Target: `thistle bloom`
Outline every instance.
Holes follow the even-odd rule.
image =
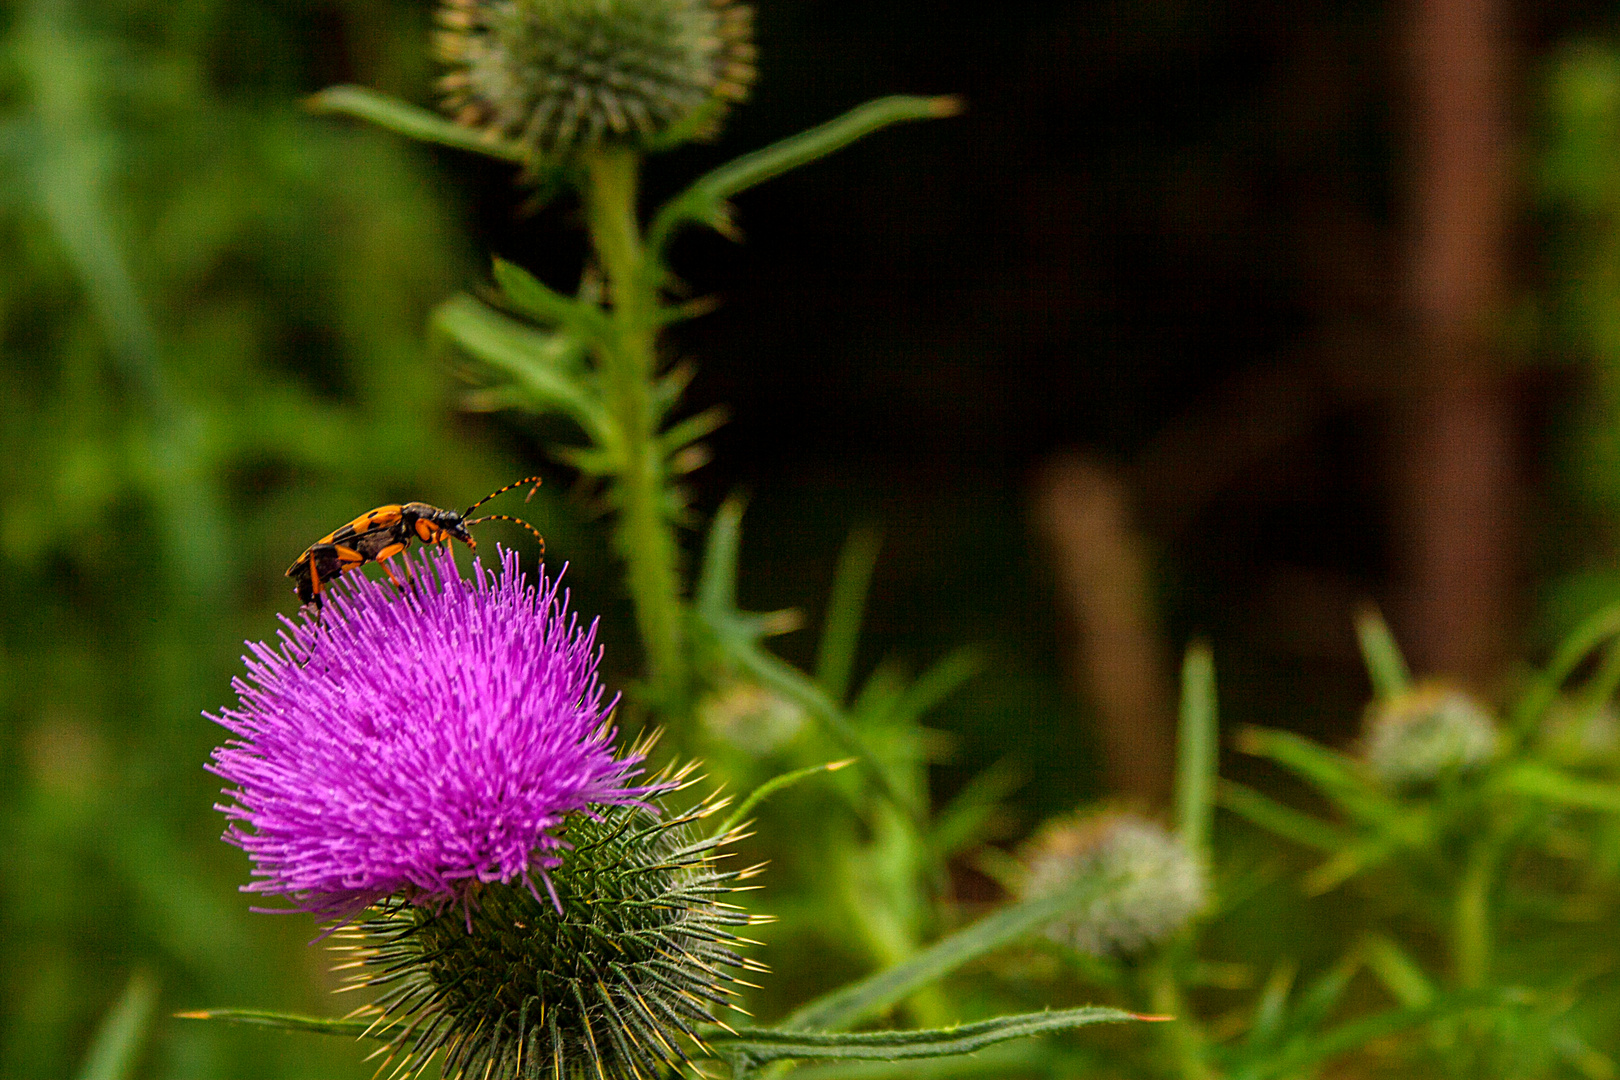
[[[604,691],[596,676],[595,624],[582,629],[553,580],[530,585],[508,552],[498,575],[476,563],[473,581],[462,581],[448,551],[409,560],[412,585],[404,592],[355,574],[330,591],[323,622],[287,620],[277,645],[250,642],[246,678],[232,681],[240,703],[211,717],[232,733],[208,767],[229,784],[221,809],[231,821],[224,838],[250,854],[256,879],[243,890],[282,897],[321,917],[347,918],[387,896],[435,909],[466,899],[477,884],[520,882],[532,891],[558,861],[559,829],[567,815],[595,806],[638,803],[648,792],[630,786],[639,758],[614,755]]]

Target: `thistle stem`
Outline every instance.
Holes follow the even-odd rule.
[[[665,507],[667,477],[657,429],[659,414],[655,403],[656,353],[656,278],[648,266],[636,212],[639,155],[628,149],[598,151],[586,158],[588,177],[584,192],[589,233],[608,281],[612,311],[612,334],[597,345],[606,398],[619,446],[611,448],[619,464],[614,491],[619,512],[615,541],[627,565],[627,581],[647,659],[649,684],[654,701],[666,708],[680,701],[684,685],[678,546]]]
[[[1495,836],[1486,836],[1475,843],[1469,852],[1467,865],[1454,901],[1452,950],[1457,984],[1460,989],[1476,989],[1488,983],[1492,946],[1492,930],[1489,907],[1490,891],[1494,881],[1499,848]]]

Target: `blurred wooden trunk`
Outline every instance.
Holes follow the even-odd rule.
[[[1417,667],[1483,682],[1499,674],[1515,608],[1516,489],[1513,408],[1494,357],[1493,338],[1506,291],[1505,257],[1509,208],[1507,17],[1502,0],[1418,0],[1411,13],[1409,51],[1411,79],[1411,229],[1410,310],[1414,320],[1415,396],[1404,416],[1403,599],[1398,612]]]

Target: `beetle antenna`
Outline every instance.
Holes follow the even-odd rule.
[[[501,514],[493,514],[466,521],[463,524],[468,527],[491,520],[502,520],[519,524],[530,532],[540,544],[540,556],[544,557],[545,547],[545,539],[536,528],[527,522],[512,516]]]
[[[543,477],[539,476],[530,476],[511,483],[487,495],[467,508],[461,515],[465,517],[480,506],[495,498],[517,487],[533,482],[533,486],[525,500],[527,502],[542,483]]]

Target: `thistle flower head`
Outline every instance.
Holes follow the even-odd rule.
[[[1178,931],[1203,907],[1207,899],[1207,884],[1202,864],[1179,838],[1151,820],[1129,812],[1106,812],[1088,816],[1060,819],[1045,826],[1024,850],[1027,873],[1023,891],[1030,897],[1048,894],[1081,877],[1095,877],[1103,886],[1091,899],[1047,926],[1045,933],[1054,940],[1091,955],[1129,955],[1163,941]]]
[[[250,643],[246,678],[232,681],[240,702],[212,717],[233,736],[215,751],[210,769],[229,783],[221,809],[231,821],[224,838],[250,854],[256,880],[243,890],[279,896],[317,915],[344,918],[389,895],[436,909],[466,899],[477,885],[518,882],[532,891],[558,861],[559,827],[568,815],[591,807],[633,804],[647,792],[629,786],[639,758],[614,755],[604,692],[596,677],[595,626],[582,629],[553,580],[530,585],[509,552],[498,575],[475,563],[474,578],[463,582],[448,551],[408,560],[409,587],[403,592],[352,574],[330,589],[323,622],[287,620],[277,644]]]
[[[555,903],[513,883],[483,886],[469,915],[389,900],[334,936],[334,947],[347,955],[351,986],[380,988],[378,999],[360,1011],[390,1036],[399,1074],[419,1075],[442,1050],[441,1071],[446,1078],[540,1076],[553,1080],[628,1080],[658,1076],[686,1061],[686,1046],[701,1045],[697,1025],[715,1022],[714,1010],[734,994],[726,967],[764,970],[735,951],[744,941],[730,931],[751,921],[737,908],[721,901],[733,881],[751,872],[720,870],[718,850],[729,837],[702,837],[694,823],[717,805],[712,802],[683,817],[625,804],[571,817],[562,833],[572,849],[551,874]]]
[[[1377,780],[1390,788],[1408,788],[1433,783],[1443,775],[1474,769],[1496,755],[1499,733],[1488,709],[1469,694],[1445,682],[1424,682],[1395,697],[1370,705],[1365,722],[1363,753],[1368,767]]]
[[[678,131],[688,138],[712,135],[729,104],[743,99],[754,76],[750,8],[730,0],[445,0],[439,15],[438,53],[452,69],[441,81],[446,109],[462,124],[522,145],[537,159],[612,146],[645,147]]]

